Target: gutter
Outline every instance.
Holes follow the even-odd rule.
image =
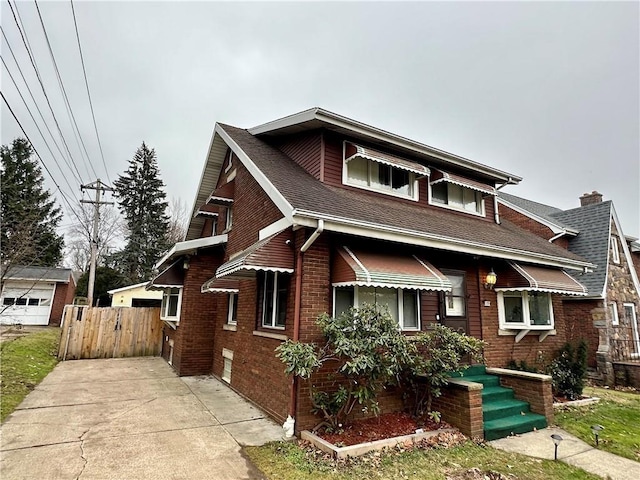
[[[295,295],[293,341],[298,343],[300,335],[301,309],[302,289],[302,278],[303,260],[304,254],[324,231],[324,219],[318,219],[316,229],[301,247],[296,259],[295,278],[296,291]],[[295,375],[291,381],[290,394],[290,401],[289,414],[283,426],[287,438],[293,437],[295,430],[295,421],[297,410],[297,401],[298,379]]]
[[[497,194],[493,196],[494,206],[494,219],[496,224],[501,224],[500,220],[498,204],[498,198]],[[503,184],[498,187],[496,187],[496,191],[498,191],[506,186],[511,184],[515,185],[519,182],[515,182],[510,175],[507,180]]]

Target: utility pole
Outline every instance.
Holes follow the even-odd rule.
[[[81,185],[81,190],[95,190],[95,200],[86,200],[82,199],[80,203],[86,203],[93,204],[94,206],[93,229],[91,239],[91,252],[87,299],[89,306],[93,306],[93,299],[96,267],[97,255],[98,235],[100,208],[101,205],[112,205],[115,203],[101,201],[101,193],[109,191],[112,192],[114,189],[105,184],[98,178],[96,181],[85,185]]]

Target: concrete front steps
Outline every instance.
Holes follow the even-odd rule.
[[[483,385],[482,397],[483,407],[484,435],[486,441],[498,439],[514,434],[524,433],[547,427],[546,418],[542,415],[531,413],[529,403],[515,399],[513,389],[502,387],[498,376],[486,374],[486,367],[482,365],[475,365],[470,367],[461,374],[457,373],[453,375],[467,381],[479,383]]]

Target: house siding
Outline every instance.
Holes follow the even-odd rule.
[[[322,149],[323,135],[322,131],[319,130],[287,137],[278,140],[274,145],[308,172],[317,179],[321,181],[322,161]]]

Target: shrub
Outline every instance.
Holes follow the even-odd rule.
[[[314,413],[322,417],[322,421],[315,427],[314,431],[324,426],[331,430],[337,430],[346,424],[349,415],[357,404],[365,411],[378,414],[377,393],[387,385],[397,384],[401,372],[406,364],[410,363],[415,355],[415,348],[400,331],[396,322],[387,311],[382,311],[372,305],[363,305],[358,309],[354,308],[334,319],[323,313],[316,321],[326,339],[323,345],[309,344],[287,340],[276,349],[276,355],[286,365],[285,372],[289,375],[295,375],[310,383],[310,394]],[[329,363],[336,366],[329,369],[331,386],[322,390],[316,389],[311,382],[312,376]]]
[[[436,324],[430,331],[417,334],[412,340],[416,347],[418,353],[407,367],[404,373],[405,384],[412,401],[415,417],[422,417],[426,415],[432,415],[432,401],[441,395],[441,388],[447,385],[451,373],[467,368],[460,363],[464,357],[470,356],[472,360],[481,360],[484,343],[480,340],[455,331],[442,325]]]
[[[587,346],[585,341],[581,339],[576,350],[571,343],[566,343],[558,352],[555,358],[550,365],[549,373],[552,377],[552,383],[555,395],[565,396],[572,401],[581,397],[584,388],[587,360]]]
[[[528,364],[525,360],[517,361],[513,359],[507,363],[506,368],[513,370],[534,373],[539,373],[536,367]]]

